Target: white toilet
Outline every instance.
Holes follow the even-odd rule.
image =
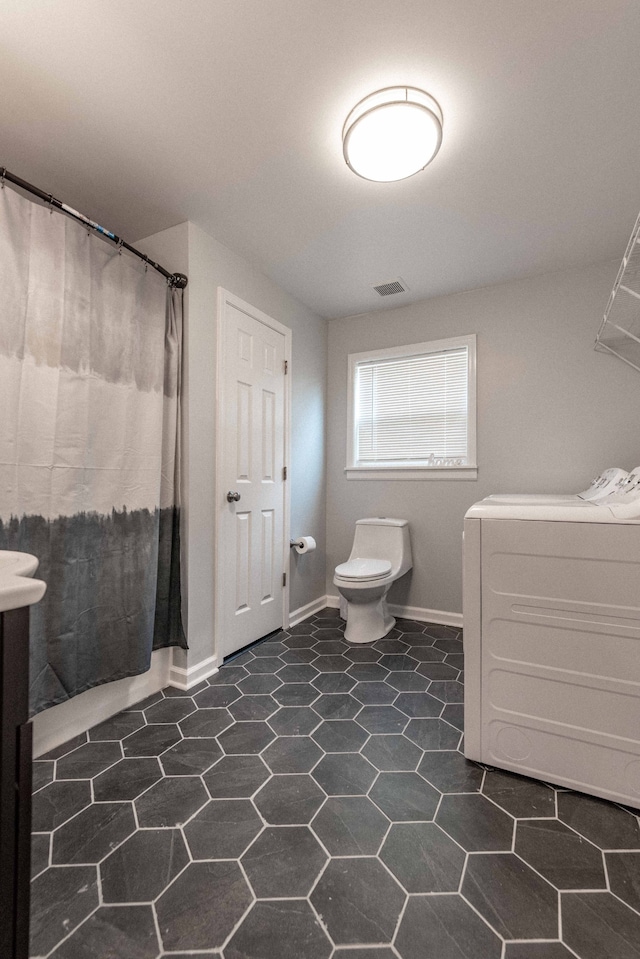
[[[412,556],[409,529],[407,520],[379,517],[357,520],[352,550],[348,561],[337,566],[333,581],[347,604],[347,623],[344,637],[351,643],[371,643],[385,636],[395,626],[395,620],[389,612],[386,601],[386,595],[392,583],[412,568]]]

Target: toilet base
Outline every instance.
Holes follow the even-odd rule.
[[[390,614],[385,598],[373,602],[364,603],[352,602],[347,603],[347,619],[345,631],[345,639],[349,642],[355,644],[364,644],[371,643],[383,638],[395,625],[395,618]]]

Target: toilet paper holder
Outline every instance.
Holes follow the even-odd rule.
[[[294,549],[299,554],[315,551],[317,545],[315,539],[311,536],[302,536],[298,538],[290,540],[290,547]]]

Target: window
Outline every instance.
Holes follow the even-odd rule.
[[[471,335],[426,343],[349,355],[349,409],[347,467],[347,478],[396,478],[400,479],[431,478],[475,479],[477,475],[475,431],[476,367],[476,336]]]

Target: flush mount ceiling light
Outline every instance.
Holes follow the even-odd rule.
[[[416,88],[403,86],[385,88],[366,97],[357,104],[348,116],[342,131],[344,157],[351,170],[363,178],[375,181],[394,181],[410,177],[426,167],[439,150],[442,138],[442,112],[436,100],[425,92]]]

